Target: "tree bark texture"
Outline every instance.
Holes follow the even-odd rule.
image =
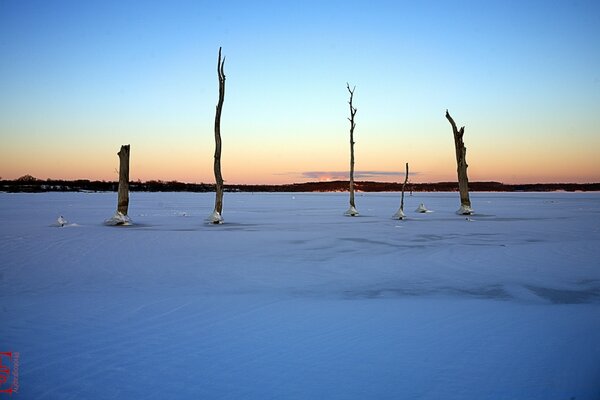
[[[403,211],[404,205],[404,198],[405,188],[408,180],[409,170],[409,165],[410,164],[406,163],[406,170],[405,179],[402,186],[402,190],[400,207],[400,211]]]
[[[225,58],[221,59],[221,47],[219,48],[217,69],[219,86],[219,97],[216,109],[215,122],[214,126],[215,140],[214,167],[214,172],[216,184],[216,192],[215,207],[214,211],[218,213],[219,215],[222,214],[223,202],[223,180],[221,170],[221,154],[222,144],[220,128],[222,109],[225,93],[225,79],[224,68]]]
[[[117,153],[119,157],[120,162],[119,175],[118,198],[118,204],[117,211],[124,215],[128,215],[129,193],[129,169],[130,149],[130,145],[122,145],[120,151]]]
[[[354,151],[354,130],[356,125],[354,120],[357,110],[353,105],[353,95],[355,90],[355,86],[351,89],[347,82],[347,89],[350,95],[349,104],[350,116],[348,119],[350,123],[350,161],[349,184],[349,193],[350,197],[349,200],[350,208],[346,214],[353,216],[359,214],[356,210],[355,202],[354,187],[354,166],[355,162]]]
[[[406,164],[406,171],[404,183],[403,182],[402,189],[400,207],[396,213],[393,216],[394,219],[402,220],[406,217],[403,211],[404,205],[404,197],[405,189],[408,179],[409,170],[409,166],[407,162]]]
[[[452,126],[454,138],[457,167],[458,180],[460,196],[461,206],[462,213],[468,214],[472,212],[471,205],[469,195],[467,169],[468,166],[466,160],[466,148],[463,141],[464,130],[464,126],[459,129],[458,130],[455,122],[448,112],[446,109],[446,117]]]

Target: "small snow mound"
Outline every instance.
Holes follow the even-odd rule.
[[[359,214],[355,207],[351,206],[350,207],[344,214],[344,215],[349,216],[358,216]]]
[[[68,222],[62,215],[60,216],[59,216],[57,220],[58,226],[63,227],[68,224]]]
[[[472,215],[474,212],[474,210],[470,207],[462,204],[458,211],[456,213],[460,215]]]
[[[432,212],[426,208],[424,204],[425,203],[421,203],[417,208],[415,211],[415,212],[420,213],[425,213]]]
[[[132,223],[130,217],[118,211],[116,211],[114,215],[110,218],[106,220],[105,219],[105,224],[110,226],[127,225],[131,225]]]
[[[399,209],[392,217],[393,219],[402,220],[406,218],[406,217],[402,209]]]
[[[222,224],[224,221],[221,215],[218,211],[215,210],[207,219],[207,222],[210,224]]]

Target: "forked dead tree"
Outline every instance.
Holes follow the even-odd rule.
[[[349,201],[350,207],[345,213],[345,215],[350,216],[356,216],[359,214],[357,210],[355,205],[354,186],[354,162],[355,164],[354,155],[354,130],[356,125],[354,119],[357,109],[353,105],[353,95],[355,90],[355,86],[351,89],[347,82],[347,88],[350,95],[349,103],[350,115],[348,119],[350,122],[350,162],[349,185],[350,198]]]
[[[464,126],[457,130],[457,125],[446,109],[446,116],[452,127],[454,137],[458,179],[461,205],[457,213],[461,215],[470,215],[474,212],[471,206],[469,195],[467,170],[466,153],[466,148],[463,141],[464,130]]]
[[[409,172],[409,165],[410,164],[406,163],[406,171],[404,183],[403,182],[402,189],[400,207],[398,211],[394,214],[393,218],[395,219],[399,219],[400,220],[405,219],[405,215],[403,211],[404,205],[404,198],[405,188],[408,180]]]
[[[208,218],[209,223],[218,224],[223,223],[222,213],[223,203],[223,180],[221,172],[221,153],[222,143],[220,129],[221,116],[225,93],[225,79],[224,68],[225,58],[221,59],[221,46],[219,49],[217,68],[219,87],[219,97],[216,109],[215,121],[214,125],[215,141],[214,166],[214,172],[216,185],[215,186],[216,194],[214,211]]]
[[[120,151],[117,153],[120,161],[117,211],[115,213],[111,218],[104,222],[108,225],[128,225],[132,222],[128,216],[129,194],[129,171],[130,149],[130,145],[122,145]]]

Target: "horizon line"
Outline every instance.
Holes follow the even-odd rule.
[[[600,184],[600,181],[578,182],[559,181],[553,182],[537,182],[515,183],[505,183],[501,181],[491,180],[472,180],[468,184],[498,184],[508,186],[531,185],[595,185]],[[112,183],[118,183],[118,179],[114,180],[79,178],[75,179],[53,178],[40,179],[28,174],[12,179],[4,179],[0,178],[0,182],[43,182],[52,181],[75,182],[82,181]],[[306,181],[286,183],[228,183],[225,180],[225,185],[236,186],[288,186],[306,184],[321,184],[344,183],[350,180],[338,179],[328,180]],[[130,180],[129,183],[141,183],[141,184],[153,182],[164,183],[174,183],[194,185],[215,185],[215,182],[194,182],[173,180],[151,179],[143,181],[140,179],[135,180]],[[457,184],[458,180],[449,180],[444,181],[416,182],[408,182],[407,185]],[[395,184],[401,184],[404,182],[398,181],[391,182],[387,181],[361,180],[357,180],[356,183]]]

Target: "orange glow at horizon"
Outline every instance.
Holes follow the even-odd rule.
[[[537,163],[531,159],[514,159],[505,162],[501,160],[483,160],[478,157],[471,156],[468,160],[469,166],[468,172],[470,181],[496,181],[506,183],[541,183],[562,182],[587,183],[600,181],[600,170],[594,162],[576,162],[577,160],[563,160],[560,164],[548,163]],[[113,181],[118,179],[118,163],[116,159],[108,160],[103,156],[55,159],[49,160],[39,157],[27,163],[25,167],[6,158],[0,163],[0,179],[14,179],[28,174],[40,179],[61,179],[70,180],[81,179]],[[312,165],[286,165],[275,170],[268,164],[258,162],[248,168],[230,161],[222,163],[225,182],[232,184],[280,184],[316,181],[348,180],[347,175],[333,174],[323,171],[320,175],[312,176],[303,175],[304,171],[323,170]],[[153,180],[212,183],[214,179],[211,160],[201,162],[195,157],[179,157],[177,164],[165,159],[141,159],[132,154],[130,179],[144,181]],[[411,165],[410,182],[419,183],[453,181],[457,180],[455,162],[451,158],[447,160],[433,160],[430,165],[424,160],[415,165]],[[404,174],[399,167],[394,170],[386,169],[390,172],[395,171],[399,174],[384,175],[365,178],[355,176],[355,181],[370,180],[385,182],[401,182]],[[329,169],[333,171],[345,171],[345,165],[336,165]],[[359,170],[387,170],[379,168],[369,168],[373,163]]]
[[[347,180],[349,156],[344,131],[332,135],[319,137],[320,141],[301,140],[295,136],[266,138],[256,143],[249,136],[242,139],[226,137],[222,160],[223,177],[228,184],[281,184],[314,181]],[[547,141],[543,146],[536,143],[536,137],[522,141],[524,145],[514,146],[510,140],[490,142],[473,128],[466,137],[469,181],[496,181],[506,183],[540,183],[563,182],[587,183],[600,181],[600,163],[594,151],[600,147],[600,139],[568,143],[572,147],[566,150],[561,140]],[[40,179],[84,179],[109,181],[118,179],[118,145],[110,146],[97,137],[92,145],[83,140],[67,147],[62,143],[34,146],[14,140],[10,151],[7,147],[0,148],[0,178],[13,179],[28,174]],[[389,145],[384,146],[365,132],[356,146],[356,171],[382,171],[386,174],[365,178],[356,175],[355,180],[373,180],[385,182],[401,182],[404,178],[404,163],[409,161],[412,183],[456,181],[456,165],[451,136],[443,124],[443,140],[429,142],[425,134],[414,138],[392,138]],[[187,145],[132,141],[130,176],[132,180],[154,180],[210,183],[214,181],[213,168],[213,145],[211,136],[193,140]],[[89,149],[84,153],[77,152],[80,148]]]

